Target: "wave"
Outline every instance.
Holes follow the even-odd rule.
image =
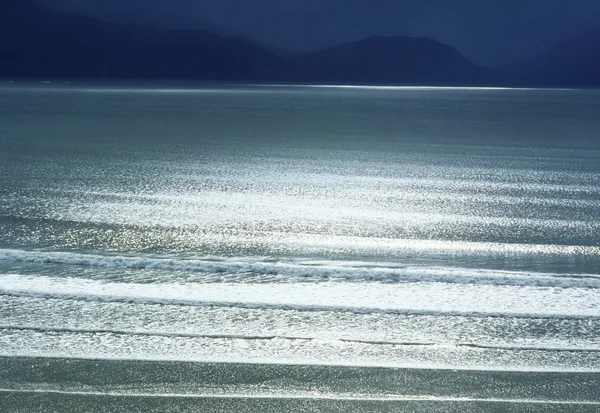
[[[84,279],[7,274],[0,276],[0,295],[27,298],[69,300],[88,302],[126,303],[145,305],[162,305],[237,308],[266,310],[271,309],[277,310],[349,313],[481,317],[550,319],[571,319],[600,320],[598,295],[594,292],[581,289],[558,295],[552,289],[540,288],[528,291],[524,296],[522,289],[509,287],[464,286],[449,289],[449,285],[422,284],[405,285],[369,283],[257,283],[253,284],[225,283],[190,284],[177,282],[161,284],[145,284],[110,282]]]
[[[263,257],[233,257],[229,258],[215,257],[190,258],[178,257],[108,255],[53,251],[6,249],[0,249],[0,262],[52,264],[91,267],[108,269],[151,270],[178,272],[189,272],[207,275],[230,275],[252,277],[265,275],[291,278],[334,279],[396,283],[439,282],[437,283],[502,285],[530,287],[581,288],[600,288],[600,275],[590,274],[547,273],[520,271],[509,271],[475,268],[420,266],[410,266],[399,263],[319,260],[279,260]],[[147,281],[161,282],[157,278],[147,274]]]
[[[555,185],[545,189],[541,184],[537,184],[542,194],[536,197],[502,193],[493,193],[482,196],[483,200],[496,204],[525,205],[529,207],[533,205],[578,208],[598,208],[600,204],[600,199],[583,199],[577,196],[578,192],[592,193],[591,189],[568,185]],[[95,198],[111,200],[167,202],[177,202],[177,204],[193,204],[198,202],[197,198],[188,194],[136,193],[86,190],[48,189],[47,191],[63,196],[78,196],[86,199]],[[210,183],[212,187],[204,193],[205,197],[210,196],[217,196],[224,197],[223,192],[232,193],[247,193],[258,195],[268,189],[284,195],[290,186],[282,184],[277,181],[271,181],[258,184],[253,180],[238,182],[223,179],[221,183],[218,179]],[[417,178],[403,182],[406,186],[418,188],[429,185],[431,192],[419,193],[418,200],[423,201],[450,201],[456,203],[466,203],[472,201],[473,195],[469,192],[457,192],[456,188],[442,192],[442,184],[438,181],[423,180],[423,183]],[[386,200],[411,201],[416,197],[408,191],[398,190],[376,199]],[[344,195],[348,197],[357,195],[355,191],[341,188],[337,191],[339,196]],[[550,197],[543,195],[553,189],[560,194]],[[329,193],[327,189],[321,189],[322,193],[317,192],[319,196],[327,197]],[[477,184],[467,180],[464,185],[470,189]],[[523,190],[522,184],[515,184],[513,190]],[[480,193],[485,189],[490,190],[488,185],[478,188]],[[187,175],[181,175],[179,179],[192,179]],[[453,186],[460,185],[453,179]],[[572,192],[576,193],[572,196],[567,196]],[[570,192],[564,188],[572,188]],[[566,194],[559,192],[561,188]],[[277,187],[278,182],[281,187]]]
[[[271,341],[275,340],[317,342],[324,339],[319,337],[299,336],[269,335],[210,334],[173,332],[103,329],[88,329],[57,327],[44,327],[0,325],[0,331],[27,331],[45,333],[90,334],[103,334],[152,337],[188,338],[257,341]],[[349,344],[400,347],[406,347],[457,348],[508,351],[528,351],[551,352],[583,353],[600,352],[600,347],[569,347],[565,346],[559,347],[537,346],[488,344],[463,342],[451,343],[419,342],[372,340],[345,338],[326,338],[327,341],[336,341]]]

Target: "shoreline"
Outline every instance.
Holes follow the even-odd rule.
[[[262,396],[267,398],[276,395],[288,397],[307,396],[369,398],[411,397],[504,400],[535,400],[547,402],[590,402],[600,404],[600,372],[520,372],[341,366],[313,365],[188,362],[137,360],[98,360],[21,357],[0,357],[0,391],[49,391],[94,393],[145,394],[183,395],[237,397]]]
[[[566,373],[500,372],[329,366],[184,362],[96,360],[16,357],[0,357],[0,408],[7,411],[48,412],[82,411],[91,412],[160,412],[164,411],[181,412],[195,411],[212,412],[259,412],[304,411],[335,412],[351,411],[364,412],[416,412],[420,411],[443,412],[468,412],[491,411],[514,412],[596,412],[600,406],[600,373]]]

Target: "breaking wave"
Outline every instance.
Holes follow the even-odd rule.
[[[86,254],[71,252],[7,249],[0,249],[0,262],[51,264],[116,269],[169,271],[174,272],[190,272],[208,275],[232,275],[252,277],[265,275],[286,277],[334,279],[396,283],[435,282],[457,284],[474,284],[566,288],[600,288],[600,276],[591,274],[546,273],[522,271],[508,271],[473,268],[423,266],[410,266],[399,263],[349,261],[309,260],[280,260],[262,257],[242,257],[220,258],[211,257],[191,258],[156,256],[147,255],[143,256]]]
[[[174,282],[166,284],[150,284],[107,282],[89,279],[6,274],[0,276],[0,295],[18,297],[99,302],[131,303],[145,305],[163,305],[308,311],[347,312],[351,313],[481,317],[575,319],[598,320],[598,296],[592,291],[577,289],[557,296],[556,290],[544,288],[528,289],[527,295],[532,296],[524,301],[522,287],[502,286],[476,286],[451,288],[451,284],[433,284],[393,285],[374,283],[305,283],[285,284],[251,284],[229,283],[197,284]],[[585,306],[575,304],[585,299]],[[494,298],[494,294],[502,296]]]

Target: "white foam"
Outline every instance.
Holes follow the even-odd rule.
[[[398,283],[432,282],[462,284],[481,284],[544,287],[577,288],[600,288],[600,275],[580,274],[543,273],[522,271],[506,271],[487,269],[428,266],[407,266],[399,263],[351,261],[311,260],[291,260],[281,261],[260,257],[242,257],[220,258],[209,257],[189,258],[142,255],[133,256],[117,255],[84,254],[71,252],[6,249],[0,249],[0,261],[49,264],[58,264],[115,269],[131,269],[196,272],[203,274],[244,275],[250,276],[263,275],[272,275],[286,277],[345,279],[363,281],[376,281]]]
[[[236,394],[229,393],[221,394],[215,389],[211,391],[204,389],[197,393],[172,393],[117,391],[119,390],[102,391],[61,390],[53,389],[22,389],[0,388],[0,394],[55,395],[68,396],[91,397],[145,398],[160,399],[164,398],[175,399],[231,399],[260,400],[264,399],[275,400],[283,399],[288,400],[325,400],[371,402],[394,402],[403,401],[407,402],[466,403],[521,404],[560,406],[600,406],[600,402],[592,401],[572,401],[537,399],[515,399],[460,397],[425,395],[383,394],[379,395],[367,394],[353,395],[341,393],[327,393],[310,391],[300,392],[282,391],[278,393],[263,389],[259,390],[252,388],[251,393],[245,393],[239,390]]]
[[[145,304],[164,304],[210,306],[236,306],[252,308],[275,308],[313,310],[371,312],[393,312],[421,314],[520,317],[585,318],[600,318],[600,295],[596,290],[575,288],[559,290],[545,287],[527,287],[432,283],[416,283],[394,284],[363,282],[341,283],[226,283],[196,284],[179,282],[155,284],[118,283],[84,279],[7,274],[0,276],[0,294],[31,297],[102,301],[131,302]]]

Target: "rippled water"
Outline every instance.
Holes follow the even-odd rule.
[[[0,87],[0,356],[168,361],[265,363],[447,369],[600,373],[600,91],[246,86],[163,88],[13,84]]]

